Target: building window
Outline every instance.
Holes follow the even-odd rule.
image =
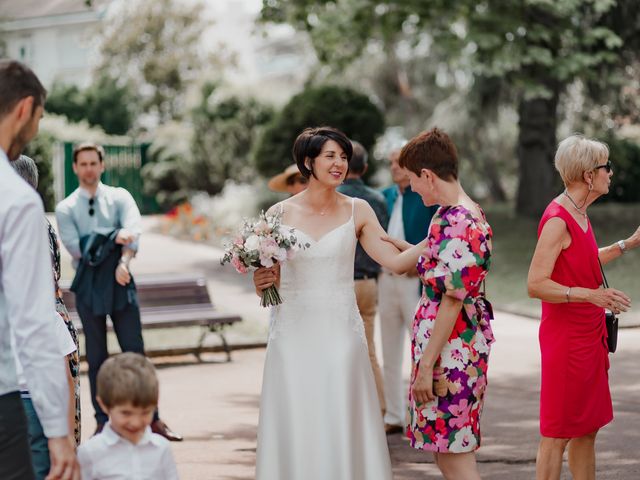
[[[23,36],[19,39],[17,43],[18,55],[20,61],[27,64],[31,64],[33,60],[34,56],[33,40],[29,34],[28,36]]]

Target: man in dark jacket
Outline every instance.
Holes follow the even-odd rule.
[[[374,329],[378,294],[377,279],[380,272],[380,266],[366,254],[359,242],[356,248],[354,269],[355,291],[357,304],[364,323],[366,339],[368,346],[370,361],[373,371],[383,417],[385,410],[385,399],[382,374],[376,356],[374,341]],[[388,221],[387,209],[384,197],[377,191],[365,185],[362,178],[368,167],[368,154],[360,143],[353,141],[353,153],[349,166],[349,171],[343,185],[339,186],[338,191],[351,197],[364,199],[370,204],[383,228],[386,229]]]

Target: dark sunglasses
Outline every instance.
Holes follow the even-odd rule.
[[[88,202],[89,204],[89,208],[88,212],[90,216],[93,216],[95,213],[95,211],[93,207],[94,203],[94,198],[90,198]]]
[[[595,167],[594,170],[596,170],[604,168],[607,173],[610,173],[612,170],[612,164],[610,160],[606,162],[606,164]]]

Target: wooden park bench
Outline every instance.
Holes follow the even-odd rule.
[[[203,327],[196,347],[169,348],[153,349],[146,346],[145,351],[148,356],[179,355],[193,353],[199,361],[201,352],[213,350],[204,346],[204,342],[209,333],[215,333],[221,339],[222,349],[226,354],[227,362],[231,362],[231,350],[223,332],[224,327],[241,321],[241,316],[216,311],[211,301],[206,284],[206,279],[201,276],[187,275],[156,275],[152,276],[135,276],[143,330],[144,329],[162,329],[191,326]],[[63,297],[72,320],[80,333],[82,332],[82,325],[75,307],[75,294],[69,290],[70,282],[62,282]],[[108,322],[108,330],[112,330],[111,322]]]

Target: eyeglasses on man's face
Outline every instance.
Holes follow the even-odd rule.
[[[95,213],[95,211],[93,207],[95,200],[94,198],[90,198],[88,202],[89,204],[89,208],[88,212],[90,216],[93,216]]]
[[[599,165],[593,169],[596,170],[601,169],[605,169],[606,173],[610,173],[612,170],[612,164],[610,160],[608,160],[605,164],[601,165]]]

